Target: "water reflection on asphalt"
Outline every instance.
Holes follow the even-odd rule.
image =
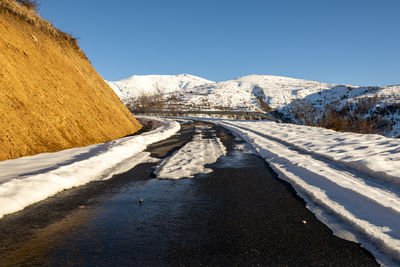
[[[183,206],[188,202],[195,201],[196,196],[192,191],[193,180],[187,179],[178,181],[172,180],[160,180],[152,179],[147,181],[133,182],[125,186],[115,195],[103,203],[95,207],[96,212],[90,211],[94,207],[88,207],[89,213],[95,215],[88,223],[72,230],[64,241],[53,248],[51,257],[54,263],[68,264],[71,258],[83,263],[90,254],[92,263],[99,262],[130,263],[133,261],[152,262],[154,256],[161,256],[160,251],[168,249],[168,241],[180,234],[176,232],[176,225],[184,223],[185,217],[181,216]],[[143,199],[143,204],[139,203],[139,199]]]

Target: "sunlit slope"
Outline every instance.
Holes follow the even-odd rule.
[[[91,65],[84,54],[73,40],[55,36],[23,18],[0,7],[0,160],[4,160],[23,156],[104,142],[131,134],[139,130],[141,126],[125,107],[114,92],[104,81]],[[11,1],[1,0],[1,3],[6,2],[16,4]]]
[[[193,75],[185,74],[180,74],[178,75],[134,75],[126,79],[118,81],[109,81],[108,83],[110,86],[120,98],[124,102],[129,102],[130,99],[137,97],[143,94],[155,94],[159,93],[163,94],[174,93],[178,91],[185,91],[198,86],[215,82],[208,80]]]

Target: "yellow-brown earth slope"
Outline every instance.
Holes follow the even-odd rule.
[[[131,134],[139,130],[141,126],[95,70],[77,44],[69,35],[55,29],[46,21],[41,19],[35,12],[20,6],[11,0],[0,0],[0,161],[45,152],[50,152],[75,147],[104,142]]]

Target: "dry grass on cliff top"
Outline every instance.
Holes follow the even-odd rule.
[[[62,31],[57,29],[49,22],[41,18],[39,14],[36,13],[34,8],[30,8],[21,4],[19,4],[13,0],[0,0],[0,12],[4,12],[12,14],[20,19],[25,21],[37,28],[47,33],[56,38],[68,41],[74,46],[79,49],[77,42],[77,39],[72,37],[68,34]]]

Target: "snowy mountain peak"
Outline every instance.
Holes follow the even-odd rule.
[[[110,86],[123,101],[125,102],[134,97],[144,94],[164,93],[164,94],[195,87],[201,85],[215,82],[208,80],[193,75],[187,74],[179,74],[177,75],[134,75],[125,79],[118,81],[109,81],[108,83]]]
[[[163,80],[174,79],[188,79],[201,81],[200,80],[207,82],[211,82],[213,81],[209,81],[200,77],[189,74],[178,74],[176,75],[133,75],[125,79],[123,79],[119,81],[115,81],[113,82],[118,82],[130,80],[143,79]]]

